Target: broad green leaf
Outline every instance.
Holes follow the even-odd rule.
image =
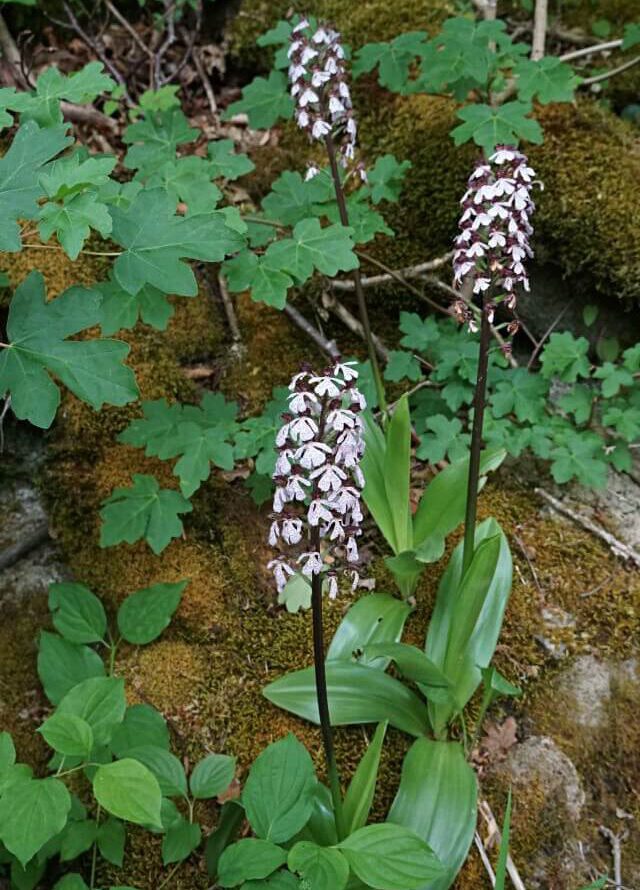
[[[217,876],[219,859],[223,852],[234,840],[245,820],[244,810],[240,803],[230,799],[222,805],[216,827],[207,840],[205,848],[205,858],[209,877],[213,878]]]
[[[234,180],[247,173],[251,172],[256,167],[246,154],[237,154],[234,149],[236,143],[231,139],[221,139],[209,142],[208,149],[209,170],[212,178],[223,178],[227,180]]]
[[[507,541],[497,522],[490,518],[476,527],[474,565],[462,579],[463,541],[456,547],[440,583],[426,641],[425,651],[428,657],[443,670],[451,682],[458,709],[462,708],[473,694],[481,679],[480,671],[490,663],[501,629],[503,616],[511,589],[512,573],[512,561]],[[428,706],[434,728],[438,733],[453,714],[451,706],[434,703]]]
[[[287,863],[289,870],[299,873],[307,885],[317,890],[344,890],[349,879],[349,863],[340,850],[332,847],[322,847],[312,842],[306,841],[300,841],[293,846],[289,853]]]
[[[12,398],[12,408],[18,419],[26,419],[38,427],[47,428],[53,420],[60,401],[59,389],[49,375],[54,375],[77,396],[97,410],[104,404],[125,405],[135,399],[138,393],[133,372],[122,363],[130,351],[128,344],[114,340],[70,340],[66,338],[98,323],[100,318],[100,298],[98,292],[78,287],[71,287],[54,300],[46,301],[44,279],[40,273],[33,271],[17,289],[11,303],[7,325],[8,347],[0,351],[0,392],[8,392]]]
[[[415,646],[399,642],[384,642],[369,645],[365,647],[364,654],[370,659],[374,660],[379,657],[393,660],[402,675],[426,688],[429,695],[433,688],[447,690],[450,684],[447,678],[439,667]]]
[[[363,498],[379,529],[394,553],[398,551],[396,539],[394,519],[387,495],[385,479],[385,461],[387,446],[385,435],[368,410],[364,415],[365,437],[365,449],[361,461],[361,468],[365,478],[365,487],[363,493]]]
[[[88,886],[82,877],[76,873],[72,873],[64,876],[55,884],[53,890],[89,890]]]
[[[162,795],[168,797],[187,796],[187,781],[183,765],[176,756],[162,747],[151,744],[129,748],[126,758],[135,760],[143,764],[157,779]]]
[[[369,886],[381,890],[411,890],[421,888],[426,882],[442,873],[442,866],[429,846],[412,831],[393,823],[383,823],[363,827],[339,843],[338,847],[347,859],[351,868],[359,878]]]
[[[512,684],[504,677],[503,677],[492,664],[481,670],[483,686],[484,690],[483,695],[483,703],[488,707],[496,700],[501,697],[517,697],[522,694],[522,690],[518,687]]]
[[[196,764],[190,777],[189,784],[193,798],[200,799],[214,798],[226,791],[235,776],[236,766],[235,758],[227,755],[217,754],[210,754]]]
[[[349,271],[359,267],[359,262],[353,250],[352,232],[350,228],[335,224],[322,228],[317,217],[300,221],[294,228],[292,237],[279,240],[269,245],[264,256],[270,267],[290,274],[300,283],[306,281],[316,270],[333,278],[340,271]]]
[[[184,262],[185,258],[214,262],[222,261],[225,256],[241,249],[244,245],[244,239],[227,225],[223,214],[215,211],[181,217],[175,214],[175,202],[163,189],[153,188],[139,193],[128,208],[112,206],[113,227],[112,238],[126,250],[116,259],[113,270],[116,281],[129,293],[135,294],[146,284],[153,285],[163,292],[191,296],[197,294],[197,284],[192,269]]]
[[[80,644],[104,641],[107,628],[107,618],[101,602],[85,585],[68,582],[50,584],[48,606],[52,614],[53,624],[60,634],[71,643]]]
[[[399,787],[389,814],[389,820],[412,830],[430,846],[445,869],[443,875],[424,883],[423,890],[448,890],[466,859],[473,839],[476,823],[477,781],[473,770],[466,761],[462,746],[456,742],[439,742],[426,739],[417,739],[405,757]]]
[[[342,620],[330,644],[327,654],[327,661],[340,660],[350,662],[355,656],[360,664],[385,670],[390,660],[372,659],[367,657],[363,650],[371,644],[386,642],[397,642],[401,638],[405,623],[412,610],[407,603],[388,594],[380,593],[373,593],[360,598],[350,608]]]
[[[93,780],[93,791],[97,801],[107,812],[119,818],[137,824],[161,827],[160,807],[162,796],[158,782],[152,773],[141,763],[133,759],[126,758],[121,760],[99,766]]]
[[[411,426],[407,396],[403,396],[399,401],[386,431],[386,449],[384,459],[384,482],[394,529],[394,552],[397,554],[410,548],[412,544],[411,518],[409,498],[410,476]]]
[[[542,143],[543,135],[539,122],[527,116],[531,113],[531,104],[519,101],[511,101],[495,108],[485,104],[473,104],[464,106],[457,111],[457,116],[464,122],[451,131],[456,147],[471,139],[488,154],[492,154],[498,144],[517,145],[522,139],[535,144]]]
[[[80,821],[70,821],[65,828],[62,834],[60,849],[60,857],[61,861],[69,861],[75,859],[85,852],[92,846],[96,839],[97,833],[97,826],[95,821],[91,820],[84,820]]]
[[[280,118],[288,119],[293,115],[294,104],[289,94],[287,79],[285,75],[278,71],[271,71],[268,78],[257,77],[247,86],[243,90],[242,98],[229,106],[223,116],[223,120],[228,120],[237,114],[247,114],[250,128],[257,129],[266,129],[272,127]]]
[[[0,160],[0,250],[16,252],[21,249],[20,229],[17,219],[34,219],[38,211],[38,201],[43,195],[43,188],[39,182],[39,176],[45,164],[53,158],[73,140],[67,136],[67,125],[57,126],[50,129],[41,129],[33,122],[27,122],[20,127],[11,144]]]
[[[115,281],[99,282],[94,288],[101,293],[101,318],[100,322],[103,335],[109,336],[123,329],[132,329],[140,318],[144,323],[164,331],[174,312],[174,308],[165,293],[150,285],[146,285],[135,294],[130,294]]]
[[[226,848],[220,857],[218,865],[218,882],[222,888],[237,886],[247,880],[265,878],[286,862],[287,852],[269,841],[256,838],[247,838],[237,842]]]
[[[154,745],[169,750],[169,731],[165,720],[157,710],[148,704],[138,704],[127,707],[123,721],[117,727],[110,742],[110,746],[115,755],[120,758],[125,757],[131,748],[148,745]]]
[[[365,825],[369,815],[374,796],[382,748],[386,732],[387,722],[381,722],[377,727],[375,733],[366,750],[352,778],[344,798],[344,817],[347,834],[352,833]]]
[[[88,722],[73,714],[58,713],[56,712],[41,725],[37,731],[41,733],[48,745],[61,754],[66,755],[87,757],[91,751],[94,743],[93,732]]]
[[[148,644],[158,637],[168,626],[174,613],[178,606],[188,580],[175,583],[159,583],[131,594],[122,602],[117,614],[118,628],[123,638],[129,642],[138,645]]]
[[[624,51],[631,48],[636,45],[640,44],[640,22],[636,23],[629,23],[625,25],[624,32],[624,36],[621,49]]]
[[[301,885],[297,877],[288,871],[281,870],[262,880],[252,880],[242,884],[241,890],[302,890]]]
[[[574,97],[575,90],[580,81],[579,77],[575,75],[571,66],[557,58],[546,56],[537,60],[523,59],[515,66],[514,73],[517,79],[517,90],[519,99],[529,103],[535,98],[544,105],[554,102],[571,102]]]
[[[12,784],[5,788],[0,799],[0,840],[24,867],[39,850],[46,843],[64,828],[71,805],[71,798],[63,782],[54,778],[44,779],[23,779]]]
[[[161,489],[156,479],[151,476],[140,474],[133,474],[133,486],[129,488],[116,488],[110,497],[106,499],[100,512],[103,522],[100,538],[100,547],[113,546],[122,542],[134,543],[144,537],[155,554],[160,554],[173,538],[180,536],[183,530],[182,521],[178,518],[180,513],[191,512],[193,506],[181,494],[173,490]]]
[[[28,862],[24,868],[18,861],[7,852],[5,857],[12,859],[11,864],[10,877],[12,890],[33,890],[37,887],[43,876],[46,869],[46,862],[39,862],[40,857],[38,855]],[[48,844],[53,845],[57,843],[57,839],[55,838]]]
[[[105,239],[112,231],[112,220],[107,206],[101,202],[95,192],[86,192],[81,194],[73,194],[65,198],[60,202],[47,202],[41,206],[38,215],[39,224],[38,229],[41,239],[46,243],[55,232],[58,241],[71,260],[76,260],[93,228]]]
[[[258,757],[252,766],[243,790],[242,801],[249,821],[255,833],[260,837],[276,843],[287,841],[305,825],[311,813],[313,796],[317,780],[310,754],[294,735],[290,734],[266,748]]]
[[[428,729],[428,720],[426,707],[414,693],[397,680],[379,670],[353,663],[338,661],[329,661],[326,665],[329,704],[332,726],[362,723],[372,723],[387,720],[395,727],[415,736],[422,736]],[[317,724],[319,720],[314,673],[312,667],[288,674],[268,685],[263,691],[266,698],[275,704],[297,715]]]
[[[58,706],[57,714],[69,714],[80,718],[88,723],[92,730],[96,745],[108,745],[118,724],[122,722],[126,706],[124,691],[124,679],[112,677],[92,677],[77,684],[65,695]]]
[[[103,677],[105,672],[103,661],[97,653],[87,646],[80,646],[72,644],[55,634],[43,631],[40,636],[37,663],[38,675],[43,685],[46,694],[52,704],[57,705],[68,692],[81,681],[94,677]]]
[[[129,125],[124,132],[123,141],[132,147],[127,151],[124,163],[130,169],[140,168],[144,174],[148,175],[164,163],[175,159],[177,146],[193,141],[199,136],[199,130],[191,128],[183,112],[178,108],[173,108],[163,111],[149,113],[141,120]]]
[[[126,830],[124,824],[119,820],[114,817],[109,816],[105,821],[100,824],[97,836],[97,846],[102,857],[112,864],[121,867],[123,862],[126,837]]]
[[[191,823],[184,819],[169,827],[164,836],[162,846],[162,857],[164,865],[185,860],[199,846],[202,835],[200,825],[196,823]]]
[[[0,734],[0,777],[2,777],[4,773],[8,772],[15,763],[16,757],[15,747],[11,735],[7,732],[3,730]]]
[[[465,457],[441,471],[430,481],[423,493],[413,519],[413,539],[417,558],[427,563],[440,558],[444,552],[445,539],[464,519],[466,504],[469,458]],[[495,448],[483,451],[481,455],[480,468],[479,491],[484,486],[486,475],[499,467],[507,455],[503,448]]]

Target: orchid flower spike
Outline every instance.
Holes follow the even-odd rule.
[[[335,137],[340,147],[341,159],[344,166],[354,158],[357,133],[357,125],[354,116],[345,65],[345,55],[339,32],[321,23],[314,29],[304,17],[292,30],[288,55],[290,63],[288,72],[292,97],[296,104],[296,120],[299,127],[307,131],[311,139],[323,140],[329,135]],[[306,178],[311,178],[319,171],[314,167],[310,167]],[[357,169],[360,176],[366,178],[363,168],[359,165]]]
[[[335,596],[338,588],[337,575],[348,567],[355,585],[359,576],[353,569],[359,559],[357,540],[361,533],[361,491],[365,484],[360,464],[364,449],[362,411],[367,405],[357,386],[358,374],[352,363],[338,361],[317,375],[307,366],[294,376],[290,385],[289,407],[276,438],[278,456],[273,477],[276,485],[268,544],[279,552],[269,564],[279,593],[297,570],[307,577],[322,575],[327,580],[330,596]]]
[[[536,172],[529,166],[527,156],[511,146],[498,146],[488,160],[480,160],[469,178],[468,188],[461,201],[463,211],[459,223],[459,233],[456,238],[453,263],[454,271],[454,285],[459,288],[466,279],[473,280],[473,295],[483,295],[483,307],[492,322],[497,303],[503,302],[510,310],[516,309],[516,287],[521,286],[527,291],[531,288],[524,261],[534,256],[529,241],[533,231],[530,219],[536,207],[531,194]],[[473,330],[477,327],[469,306],[461,298],[454,306],[455,315]],[[509,327],[512,334],[517,329],[517,322],[512,322]]]

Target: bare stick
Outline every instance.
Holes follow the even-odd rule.
[[[588,518],[577,513],[555,498],[543,489],[536,487],[535,492],[541,497],[557,512],[569,518],[586,530],[598,537],[606,543],[614,554],[626,560],[631,560],[636,566],[640,568],[640,554],[631,547],[627,545]]]
[[[537,61],[545,55],[545,48],[547,27],[548,11],[548,0],[536,0],[535,4],[533,32],[531,56],[531,60]]]
[[[490,834],[497,842],[501,842],[501,832],[497,822],[489,804],[486,799],[481,799],[478,803],[478,809],[488,827]],[[507,869],[515,890],[527,890],[522,880],[510,854],[507,854]]]
[[[154,72],[154,88],[157,89],[162,85],[162,77],[161,64],[163,57],[176,40],[175,29],[174,8],[175,4],[169,0],[165,0],[165,11],[164,16],[167,22],[167,36],[155,55]]]
[[[28,88],[30,85],[24,75],[22,69],[22,63],[21,54],[7,26],[3,16],[0,13],[0,50],[3,57],[13,73],[15,81],[22,86]]]
[[[234,344],[236,347],[242,343],[242,338],[232,298],[230,297],[226,283],[222,275],[218,275],[218,288],[225,312],[231,333]]]
[[[559,57],[560,61],[567,62],[587,56],[596,53],[605,52],[622,47],[622,39],[618,39],[590,46],[585,47],[565,53]]]
[[[611,846],[613,859],[614,871],[615,890],[622,890],[621,851],[621,843],[628,837],[628,832],[624,831],[620,836],[616,834],[608,828],[604,826],[600,826],[599,831],[609,842]]]
[[[638,56],[615,68],[589,78],[584,79],[579,85],[580,88],[587,87],[609,79],[631,68],[640,63],[640,56]]]
[[[218,110],[215,96],[211,82],[205,69],[198,49],[195,49],[193,53],[193,58],[195,66],[204,88],[212,115],[216,116]]]
[[[526,561],[538,592],[541,598],[544,598],[544,594],[542,589],[534,566],[523,541],[516,535],[513,536]]]
[[[320,349],[322,351],[334,360],[338,359],[340,354],[335,342],[327,340],[318,329],[314,326],[291,304],[287,303],[284,308],[284,312],[303,332],[307,334]]]
[[[116,67],[106,55],[94,39],[82,28],[68,2],[64,2],[63,6],[69,22],[71,26],[82,40],[94,53],[100,60],[121,87],[123,91],[124,100],[131,106],[135,105],[127,89],[125,80],[122,75]]]
[[[356,319],[348,309],[333,296],[327,292],[323,292],[322,299],[323,306],[333,312],[343,323],[352,332],[362,339],[366,339],[364,330],[360,321]],[[382,360],[386,362],[388,355],[388,351],[377,335],[371,332],[371,337],[376,353]]]
[[[490,861],[479,833],[476,831],[474,835],[474,841],[482,862],[488,874],[492,886],[495,887],[496,878]]]
[[[386,283],[392,282],[398,274],[403,278],[413,278],[420,277],[426,272],[434,271],[439,268],[447,264],[451,259],[453,255],[452,250],[442,256],[435,259],[397,270],[394,274],[390,272],[373,276],[366,276],[361,278],[361,283],[363,287],[371,287]],[[350,280],[344,281],[340,280],[336,280],[333,285],[337,290],[354,290],[354,283]]]
[[[135,29],[110,0],[104,0],[105,5],[109,11],[114,17],[125,29],[133,39],[136,44],[148,57],[153,58],[153,54],[149,47],[144,42],[138,33]]]
[[[118,125],[116,120],[109,117],[90,105],[78,105],[62,100],[60,105],[63,115],[66,119],[74,123],[78,123],[89,124],[114,136],[118,129]]]
[[[545,332],[540,340],[536,345],[527,365],[527,369],[531,369],[543,345],[559,323],[575,300],[572,298],[565,306],[557,316],[549,327]]]

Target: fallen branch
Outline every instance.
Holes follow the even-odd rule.
[[[620,835],[616,834],[608,828],[604,826],[599,826],[600,833],[609,841],[612,851],[614,871],[614,880],[616,890],[622,890],[623,885],[622,880],[621,855],[621,843],[628,837],[628,831],[626,830]]]
[[[640,56],[638,56],[615,68],[589,78],[582,80],[579,86],[581,88],[590,86],[609,79],[631,68],[640,63]]]
[[[370,287],[391,282],[398,279],[398,275],[403,279],[420,277],[425,273],[433,271],[447,264],[453,256],[453,251],[435,259],[414,265],[395,271],[390,271],[379,275],[362,277],[361,282],[363,287]],[[339,280],[335,280],[332,285],[338,290],[354,290],[354,284],[352,280],[345,281]],[[373,261],[368,255],[366,258]]]
[[[541,497],[557,512],[569,518],[586,530],[598,537],[606,543],[614,554],[626,560],[630,560],[640,569],[640,554],[631,547],[627,545],[585,516],[581,515],[570,508],[541,488],[536,488],[535,492]]]
[[[291,304],[287,303],[284,308],[284,312],[303,332],[307,334],[320,349],[332,359],[337,360],[340,354],[335,342],[327,340],[317,328],[313,325]]]
[[[242,341],[242,337],[237,318],[232,298],[230,297],[226,283],[222,275],[218,275],[217,281],[218,288],[225,312],[233,341],[233,348],[237,351],[243,348]]]
[[[204,88],[212,115],[215,117],[218,110],[215,96],[211,82],[205,69],[198,49],[194,49],[193,58],[196,69]]]
[[[548,12],[548,0],[536,0],[535,4],[531,56],[531,60],[536,61],[542,59],[545,54]]]
[[[10,567],[43,543],[48,540],[49,536],[48,524],[45,522],[39,525],[31,532],[24,536],[22,540],[0,552],[0,571],[4,570]]]
[[[565,62],[573,61],[580,58],[596,53],[605,52],[622,47],[622,38],[585,47],[565,53],[559,57],[559,60]]]
[[[114,136],[117,133],[118,127],[117,121],[109,117],[93,107],[88,105],[77,105],[63,100],[59,103],[64,117],[73,123],[77,123],[88,124],[95,128],[100,129]]]

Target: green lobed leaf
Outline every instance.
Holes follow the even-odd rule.
[[[151,285],[145,285],[135,294],[130,294],[114,280],[97,283],[94,288],[101,294],[101,317],[100,322],[103,335],[109,336],[123,329],[130,329],[135,326],[139,318],[145,323],[159,330],[165,330],[174,313],[174,308],[166,294]]]
[[[162,552],[172,539],[181,535],[183,530],[182,522],[178,517],[180,513],[191,512],[192,504],[176,491],[161,488],[154,477],[141,474],[133,474],[133,486],[129,488],[116,488],[110,497],[106,499],[100,512],[103,522],[100,537],[100,547],[108,547],[124,542],[131,544],[143,538],[147,541],[154,553],[158,554]]]
[[[124,132],[123,141],[132,147],[128,149],[124,162],[125,166],[130,169],[139,169],[148,175],[166,162],[175,160],[177,146],[196,140],[199,134],[198,130],[190,127],[188,120],[180,108],[171,108],[163,111],[147,113],[143,119],[129,125]]]
[[[573,101],[575,90],[581,79],[575,75],[571,66],[557,58],[550,56],[546,56],[538,60],[524,59],[518,62],[514,69],[514,74],[517,79],[517,90],[519,99],[529,102],[535,99],[544,105],[554,102],[569,102]]]
[[[54,233],[58,241],[71,260],[76,260],[90,234],[91,229],[95,230],[105,239],[112,231],[112,219],[108,209],[95,192],[86,192],[81,194],[73,194],[66,197],[60,202],[47,202],[42,205],[38,213],[38,229],[41,239],[46,243]]]
[[[409,78],[410,67],[416,57],[421,54],[426,33],[421,31],[403,33],[390,42],[370,43],[366,44],[357,51],[352,69],[353,77],[356,78],[378,67],[378,83],[396,92],[404,92]]]
[[[292,733],[265,748],[252,766],[243,790],[242,800],[249,822],[258,837],[277,843],[289,840],[306,824],[311,813],[314,792],[317,780],[311,758],[306,749]]]
[[[472,139],[488,155],[493,153],[497,145],[503,144],[516,145],[522,140],[537,144],[543,142],[543,135],[539,122],[527,116],[531,113],[531,104],[519,101],[511,101],[495,108],[483,103],[464,106],[457,111],[457,116],[464,122],[451,131],[456,147]]]
[[[251,128],[256,129],[266,129],[271,127],[281,118],[286,120],[292,117],[294,104],[289,94],[287,77],[279,71],[271,71],[268,78],[257,77],[247,86],[243,89],[242,98],[229,106],[223,116],[223,120],[228,120],[239,114],[246,114]]]
[[[353,251],[352,229],[336,224],[321,228],[319,219],[304,219],[295,225],[292,237],[279,240],[269,245],[264,258],[272,268],[288,273],[299,283],[306,281],[316,270],[332,278],[340,271],[351,271],[360,265]]]
[[[244,247],[244,238],[227,226],[224,214],[216,211],[180,217],[175,214],[175,201],[162,189],[153,188],[140,192],[128,208],[112,206],[113,227],[112,238],[126,250],[115,261],[113,271],[116,280],[128,293],[135,294],[147,283],[166,293],[190,296],[197,294],[197,284],[192,269],[184,262],[185,258],[214,262],[218,262]]]
[[[114,340],[70,340],[66,338],[100,322],[100,298],[98,292],[79,287],[71,287],[54,300],[46,301],[43,275],[34,271],[17,288],[10,306],[7,333],[10,342],[7,348],[0,350],[0,392],[10,392],[12,399],[12,408],[18,419],[26,419],[38,427],[47,428],[53,420],[60,401],[59,389],[49,375],[54,375],[77,396],[98,411],[104,403],[122,406],[137,398],[138,392],[133,372],[122,363],[130,351],[128,344]]]
[[[178,607],[184,590],[188,583],[186,580],[175,583],[159,583],[131,594],[122,602],[117,614],[118,629],[125,640],[136,645],[145,645],[157,638],[168,626],[174,613]]]
[[[417,696],[399,681],[381,671],[354,663],[330,660],[326,665],[329,705],[332,726],[379,722],[387,719],[393,726],[412,735],[419,736],[428,730],[428,720],[426,708]],[[270,702],[318,725],[319,721],[314,673],[312,667],[288,674],[265,687],[263,693]]]
[[[371,198],[374,204],[378,204],[383,200],[394,202],[398,201],[403,185],[404,178],[407,171],[411,169],[412,163],[407,160],[399,162],[393,154],[386,154],[377,158],[373,167],[367,174],[367,180],[371,190]]]
[[[557,376],[564,382],[574,382],[580,377],[590,377],[590,363],[588,357],[589,344],[585,337],[575,338],[570,332],[554,333],[550,337],[542,352],[540,359],[542,368],[540,373],[547,378]]]
[[[238,178],[256,168],[254,164],[247,155],[236,153],[234,139],[221,139],[209,142],[207,150],[211,178],[223,178],[230,181]]]
[[[93,791],[97,801],[107,812],[119,818],[136,824],[162,827],[160,809],[162,796],[158,782],[152,773],[141,763],[129,757],[121,760],[99,766],[93,780]]]

